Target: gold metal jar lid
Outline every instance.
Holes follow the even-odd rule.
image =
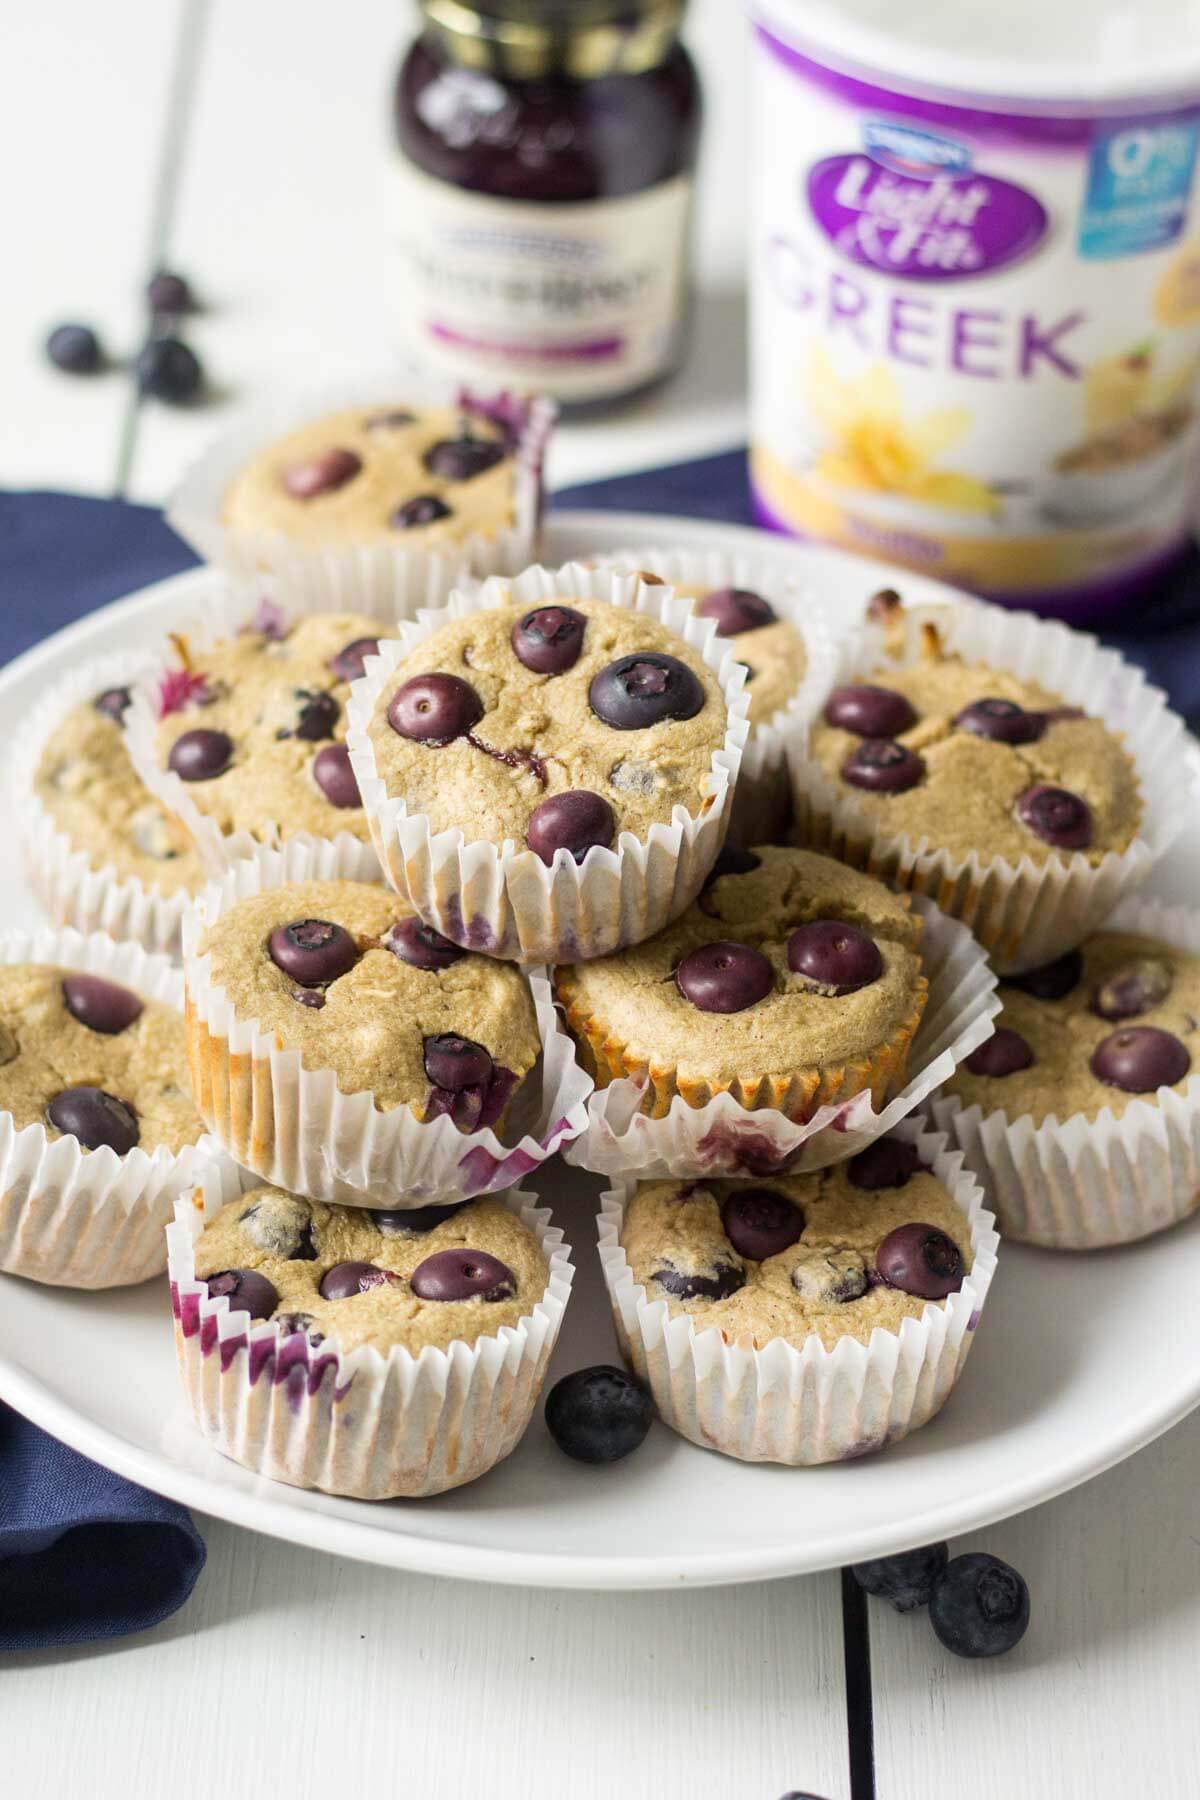
[[[522,79],[534,79],[553,73],[584,81],[612,73],[638,73],[658,65],[666,58],[677,36],[687,0],[419,0],[429,28],[445,41],[449,53],[460,64]]]

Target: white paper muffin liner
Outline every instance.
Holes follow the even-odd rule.
[[[750,726],[733,799],[728,835],[736,842],[746,845],[783,841],[792,806],[787,770],[787,739],[810,720],[823,703],[833,683],[835,655],[832,627],[817,597],[782,560],[761,554],[651,546],[618,550],[598,560],[598,566],[652,573],[673,587],[691,592],[739,586],[759,593],[771,603],[779,617],[793,625],[804,639],[807,659],[803,680],[787,704],[767,720]]]
[[[716,637],[713,621],[695,618],[690,604],[667,586],[647,585],[634,576],[572,564],[559,569],[529,568],[512,581],[490,580],[473,589],[456,591],[444,608],[400,625],[398,640],[382,644],[350,696],[347,742],[379,857],[389,881],[424,919],[452,941],[493,956],[526,964],[584,961],[642,941],[662,928],[694,899],[723,842],[747,731],[743,668]],[[593,847],[579,865],[563,850],[549,869],[534,853],[511,842],[467,841],[459,828],[434,833],[427,814],[410,814],[404,798],[387,793],[367,730],[377,699],[399,663],[451,619],[519,602],[533,607],[553,601],[606,601],[644,614],[678,633],[717,676],[729,711],[724,743],[713,755],[702,809],[694,813],[677,804],[669,824],[653,824],[645,840],[622,831],[616,849]]]
[[[778,1338],[760,1350],[726,1342],[717,1328],[702,1329],[691,1315],[670,1316],[666,1300],[649,1300],[645,1287],[636,1284],[619,1239],[624,1213],[638,1182],[632,1175],[601,1196],[599,1252],[621,1350],[639,1377],[648,1385],[663,1422],[694,1443],[744,1461],[805,1465],[852,1459],[880,1450],[928,1422],[941,1409],[965,1365],[995,1271],[998,1240],[978,1186],[946,1139],[917,1118],[900,1124],[895,1134],[915,1144],[969,1221],[973,1265],[960,1290],[942,1302],[927,1304],[919,1317],[904,1319],[898,1332],[875,1328],[867,1344],[846,1336],[830,1352],[815,1335],[800,1348]]]
[[[583,1128],[593,1083],[576,1059],[573,1043],[557,1016],[546,971],[530,971],[529,979],[542,1045],[541,1060],[514,1099],[509,1134],[523,1130],[518,1142],[505,1142],[491,1129],[462,1133],[446,1115],[423,1123],[405,1106],[379,1111],[370,1092],[341,1093],[332,1070],[305,1070],[298,1049],[284,1049],[254,1020],[239,1019],[224,989],[212,982],[210,958],[197,950],[204,931],[242,898],[297,881],[346,879],[334,846],[289,843],[282,852],[262,848],[203,891],[183,922],[183,951],[192,1082],[197,1105],[208,1127],[237,1162],[274,1184],[320,1202],[391,1208],[468,1199],[510,1187],[537,1168]]]
[[[227,1167],[227,1160],[215,1141],[205,1138],[175,1153],[161,1145],[148,1152],[139,1145],[121,1157],[107,1146],[86,1152],[74,1137],[51,1138],[40,1121],[16,1131],[11,1113],[0,1111],[0,1269],[47,1284],[92,1289],[132,1285],[160,1273],[165,1265],[164,1231],[179,1195],[192,1187],[207,1166]],[[41,963],[94,974],[132,988],[144,998],[181,1009],[183,989],[182,975],[166,956],[147,953],[137,943],[119,943],[101,931],[85,936],[74,930],[43,928],[0,932],[0,964]]]
[[[290,624],[329,610],[314,593],[288,594],[286,602],[262,591],[262,584],[229,583],[207,600],[204,613],[185,618],[161,644],[158,655],[135,682],[124,725],[130,754],[142,782],[190,834],[209,874],[216,877],[242,858],[253,857],[261,843],[335,844],[345,878],[377,882],[384,878],[371,841],[344,830],[326,838],[286,831],[286,822],[264,817],[254,835],[246,830],[227,832],[198,806],[189,784],[159,761],[155,746],[162,683],[181,670],[177,641],[186,645],[189,657],[202,669],[206,653],[248,627],[285,629]],[[354,609],[379,622],[380,632],[393,631],[396,621],[386,605],[381,610],[366,606]]]
[[[272,575],[290,604],[309,602],[322,610],[365,610],[381,616],[413,617],[420,606],[435,605],[462,576],[516,572],[537,558],[544,498],[543,469],[557,414],[555,404],[541,396],[527,401],[435,381],[426,373],[404,368],[311,393],[302,399],[256,408],[240,427],[220,438],[184,476],[168,503],[167,521],[209,562],[237,577]],[[455,406],[485,414],[489,407],[519,407],[526,414],[515,453],[514,519],[511,526],[491,536],[475,533],[435,549],[420,549],[398,542],[308,546],[279,531],[252,531],[224,524],[221,515],[230,483],[258,453],[306,423],[346,409],[377,407],[388,399],[403,399],[416,407]]]
[[[1078,1113],[1060,1122],[1054,1115],[1035,1126],[1029,1114],[1012,1121],[1003,1110],[985,1114],[979,1104],[966,1108],[958,1096],[932,1094],[924,1109],[957,1147],[980,1182],[1005,1237],[1050,1248],[1084,1250],[1132,1242],[1169,1228],[1200,1208],[1200,1070],[1190,1074],[1182,1093],[1163,1088],[1154,1099],[1134,1098],[1119,1116],[1106,1107],[1092,1120]],[[1151,901],[1129,901],[1104,922],[1104,927],[1144,935],[1200,956],[1200,913]]]
[[[906,1086],[877,1114],[869,1091],[821,1108],[807,1121],[796,1122],[773,1108],[746,1109],[726,1092],[696,1109],[677,1095],[665,1116],[656,1119],[638,1110],[646,1088],[632,1079],[620,1079],[594,1091],[587,1105],[587,1126],[564,1151],[569,1162],[611,1177],[648,1179],[803,1172],[844,1160],[896,1125],[948,1079],[956,1066],[993,1033],[1000,1002],[995,992],[997,978],[980,946],[964,926],[945,917],[923,896],[913,896],[912,906],[925,920],[920,953],[930,993],[909,1052]]]
[[[1074,947],[1126,896],[1138,888],[1180,830],[1196,797],[1196,780],[1185,750],[1185,726],[1138,670],[1090,636],[1025,614],[966,600],[951,607],[915,607],[906,611],[905,650],[898,666],[887,654],[881,628],[870,624],[838,644],[831,688],[853,677],[919,661],[921,623],[935,621],[947,650],[1038,683],[1119,732],[1135,763],[1142,791],[1143,813],[1139,834],[1124,853],[1109,853],[1094,867],[1080,854],[1051,854],[1043,864],[1024,856],[1017,865],[982,852],[959,859],[921,839],[886,835],[808,755],[808,728],[793,734],[789,744],[797,840],[929,898],[974,930],[1003,974],[1041,966]]]
[[[101,657],[74,668],[21,721],[9,771],[9,795],[29,882],[44,909],[57,926],[71,926],[83,934],[101,930],[114,938],[136,942],[149,951],[179,956],[181,917],[191,899],[187,890],[166,894],[134,877],[120,875],[113,864],[96,865],[88,851],[74,843],[41,802],[35,788],[36,772],[49,737],[73,707],[111,687],[131,685],[148,670],[145,651]]]
[[[332,1338],[313,1348],[302,1333],[287,1334],[273,1321],[252,1322],[245,1311],[230,1311],[228,1297],[210,1298],[205,1284],[195,1279],[194,1245],[208,1219],[240,1191],[236,1175],[209,1173],[195,1198],[181,1198],[167,1236],[177,1355],[184,1387],[198,1429],[224,1455],[266,1478],[357,1499],[424,1498],[477,1479],[513,1451],[531,1420],[569,1297],[573,1273],[570,1248],[534,1196],[515,1190],[496,1196],[533,1232],[550,1267],[547,1289],[526,1317],[470,1344],[457,1340],[446,1350],[428,1345],[416,1356],[398,1345],[383,1354],[370,1345],[343,1353]]]

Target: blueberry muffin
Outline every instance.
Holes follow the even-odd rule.
[[[128,687],[112,687],[71,708],[48,737],[37,762],[33,783],[37,800],[74,849],[83,852],[92,871],[111,866],[119,879],[134,879],[166,896],[196,889],[204,879],[199,858],[185,831],[143,784],[129,759],[123,723],[131,699]]]
[[[353,613],[316,614],[291,623],[273,611],[267,619],[198,654],[181,645],[188,666],[162,677],[153,754],[159,768],[173,773],[185,784],[189,800],[224,834],[244,832],[261,841],[306,833],[327,838],[346,832],[366,842],[369,832],[346,746],[346,704],[351,683],[362,674],[365,657],[376,653],[380,623]]]
[[[195,1276],[206,1283],[210,1297],[228,1295],[230,1310],[246,1310],[254,1321],[277,1321],[287,1336],[302,1334],[313,1349],[331,1339],[343,1353],[370,1345],[383,1356],[399,1345],[416,1357],[429,1345],[445,1351],[455,1341],[470,1343],[518,1323],[544,1297],[549,1267],[533,1234],[509,1208],[493,1199],[399,1211],[371,1211],[319,1204],[264,1184],[226,1205],[205,1227],[195,1244]]]
[[[376,407],[344,410],[306,424],[258,452],[234,478],[225,495],[221,519],[228,526],[255,532],[280,534],[308,547],[391,544],[401,548],[435,548],[456,544],[473,535],[492,539],[516,521],[517,435],[513,428],[479,411],[383,404]]]
[[[1192,1070],[1200,1067],[1200,958],[1157,940],[1122,931],[1100,931],[1056,962],[1000,982],[1003,1009],[995,1034],[966,1059],[939,1095],[990,1114],[1002,1111],[1011,1122],[1028,1116],[1036,1127],[1053,1114],[1060,1122],[1079,1114],[1090,1121],[1106,1108],[1119,1117],[1134,1098],[1152,1101],[1164,1087],[1182,1093]]]
[[[673,924],[645,943],[593,962],[555,970],[556,993],[599,1086],[627,1076],[646,1083],[642,1111],[662,1117],[678,1095],[697,1108],[724,1091],[746,1108],[772,1107],[803,1120],[820,1106],[869,1090],[876,1105],[903,1082],[910,1047],[928,995],[920,950],[922,920],[881,884],[830,859],[804,851],[762,847],[753,852],[725,849],[701,895]]]
[[[1141,826],[1142,803],[1135,766],[1116,733],[1051,692],[1008,671],[969,663],[944,651],[937,630],[926,627],[923,656],[911,665],[870,670],[833,691],[809,736],[808,756],[825,774],[843,802],[849,802],[879,830],[963,860],[972,855],[1041,864],[1055,854],[1080,854],[1092,865],[1129,848]]]
[[[73,1137],[85,1152],[106,1146],[122,1157],[138,1146],[150,1156],[161,1146],[175,1154],[198,1140],[204,1128],[187,1087],[184,1022],[175,1009],[93,974],[40,964],[0,965],[0,1105],[18,1131],[34,1123],[43,1124],[50,1139]]]
[[[960,1290],[973,1264],[968,1221],[938,1176],[923,1164],[912,1142],[882,1137],[848,1162],[810,1174],[773,1177],[768,1183],[728,1180],[654,1181],[639,1184],[625,1211],[619,1239],[633,1276],[650,1300],[665,1300],[671,1316],[691,1316],[697,1330],[718,1329],[727,1342],[760,1349],[779,1338],[801,1349],[815,1335],[830,1351],[845,1336],[866,1344],[876,1329],[898,1332],[903,1322]]]
[[[378,774],[389,796],[404,797],[410,813],[428,814],[432,833],[461,828],[466,840],[527,848],[549,866],[561,851],[580,862],[597,845],[616,849],[621,832],[644,840],[653,824],[670,822],[676,806],[698,816],[711,808],[712,757],[724,745],[728,714],[717,678],[683,640],[653,618],[599,601],[487,608],[447,622],[397,664],[379,694],[367,730]]]
[[[530,990],[515,968],[461,950],[407,914],[389,890],[361,882],[301,882],[260,892],[238,901],[201,935],[196,951],[208,961],[208,979],[224,992],[239,1021],[255,1021],[282,1048],[298,1050],[305,1070],[331,1071],[342,1094],[369,1092],[381,1113],[405,1107],[421,1122],[447,1115],[461,1131],[502,1130],[514,1098],[540,1055],[540,1040]],[[209,1033],[188,996],[189,1049],[199,1105],[215,1130],[218,1100],[208,1063]]]

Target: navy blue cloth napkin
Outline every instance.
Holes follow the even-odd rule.
[[[0,1405],[0,1650],[41,1648],[116,1636],[155,1625],[183,1604],[204,1564],[204,1546],[186,1511],[97,1467]],[[196,559],[153,508],[49,492],[0,494],[0,663],[109,600],[194,565]],[[744,453],[739,451],[560,491],[553,504],[687,515],[736,525],[753,522]],[[1200,722],[1200,558],[1195,560],[1123,630],[1105,635],[1146,670],[1192,723]]]

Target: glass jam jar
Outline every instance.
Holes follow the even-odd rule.
[[[402,63],[395,94],[395,124],[402,155],[397,215],[404,266],[401,288],[407,349],[451,378],[550,392],[566,406],[611,401],[642,390],[676,370],[684,352],[688,311],[690,222],[701,107],[698,76],[677,35],[686,0],[420,0],[424,27]]]

